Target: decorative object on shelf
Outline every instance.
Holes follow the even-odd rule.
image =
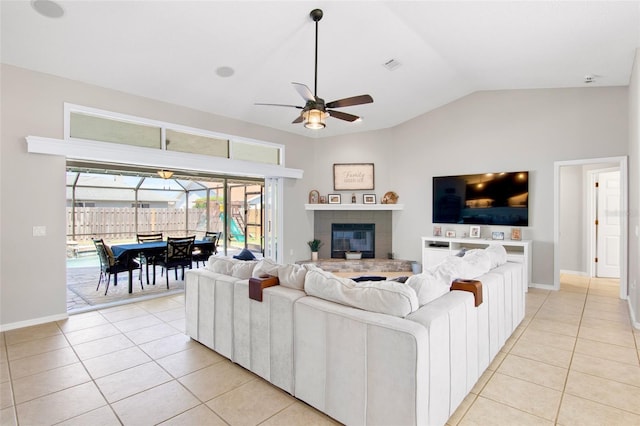
[[[345,252],[345,259],[350,260],[358,260],[362,258],[362,253],[360,252],[347,252],[349,251]]]
[[[318,252],[319,248],[324,244],[319,239],[315,239],[307,242],[311,250],[311,260],[313,261],[317,261],[318,259]]]
[[[434,226],[433,229],[433,236],[442,236],[442,230],[441,226]]]
[[[363,204],[376,204],[376,195],[374,194],[364,194],[363,197]]]
[[[387,191],[389,192],[385,193],[381,201],[382,204],[396,204],[399,198],[398,194],[392,191]]]
[[[374,190],[374,163],[351,163],[349,164],[333,164],[334,184],[334,191],[351,190]]]
[[[472,238],[480,238],[480,226],[471,225],[470,228],[469,236]]]
[[[320,199],[320,204],[327,204],[327,197],[325,196],[320,196],[319,201]]]
[[[319,193],[317,190],[311,190],[309,194],[309,201],[308,199],[309,204],[315,204],[319,203],[320,198]]]
[[[514,240],[519,241],[522,239],[521,228],[511,228],[511,240]]]
[[[341,195],[339,194],[329,194],[328,197],[328,203],[331,204],[341,204]]]
[[[356,203],[356,197],[355,193],[352,193],[351,201],[353,205],[354,204]]]
[[[503,232],[496,231],[492,232],[492,239],[495,240],[504,240],[504,232]]]
[[[449,238],[455,238],[456,236],[456,232],[452,230],[448,230],[445,232],[445,236]]]

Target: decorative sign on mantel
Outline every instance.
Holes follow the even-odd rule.
[[[351,190],[374,190],[374,163],[352,163],[348,164],[333,164],[334,182],[334,191]]]

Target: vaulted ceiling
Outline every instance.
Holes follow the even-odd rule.
[[[628,85],[635,51],[640,45],[640,1],[312,1],[56,1],[65,13],[56,19],[38,14],[31,3],[49,6],[49,0],[23,1],[1,1],[1,62],[311,137],[330,136],[392,127],[471,93],[486,90],[614,86]],[[329,117],[326,128],[317,132],[291,122],[300,114],[298,109],[254,105],[259,102],[301,105],[305,103],[290,82],[304,83],[314,90],[314,48],[315,26],[308,13],[315,8],[322,8],[325,17],[319,22],[318,95],[327,101],[369,93],[375,103],[339,109],[363,117],[361,122],[349,123]],[[383,65],[391,60],[396,66],[392,71]],[[228,67],[234,72],[231,76],[221,76]]]

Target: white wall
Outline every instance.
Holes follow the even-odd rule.
[[[562,249],[560,251],[560,270],[567,272],[576,272],[585,274],[588,272],[584,263],[584,251],[587,241],[584,234],[584,227],[583,214],[584,200],[583,196],[584,190],[584,174],[582,166],[572,166],[560,168],[560,204],[559,245]]]
[[[630,184],[629,193],[629,290],[629,299],[636,328],[640,328],[640,290],[638,286],[640,282],[640,169],[640,49],[637,49],[629,89],[629,180]]]
[[[390,189],[396,191],[406,209],[393,212],[393,250],[399,259],[420,260],[420,236],[431,235],[431,178],[436,175],[511,170],[530,170],[530,227],[524,229],[523,238],[533,239],[533,280],[538,283],[553,284],[553,161],[626,155],[629,148],[627,87],[604,88],[478,92],[391,129],[332,138],[310,139],[185,108],[13,67],[3,64],[1,86],[0,189],[1,193],[0,222],[0,327],[65,314],[64,159],[27,153],[24,137],[30,135],[58,138],[63,137],[63,101],[252,138],[285,144],[287,151],[287,167],[304,169],[305,179],[285,181],[284,242],[285,263],[309,257],[307,242],[313,235],[313,212],[302,209],[310,190],[317,189],[324,195],[332,192],[332,164],[340,162],[374,162],[376,174],[375,191],[379,198]],[[33,225],[46,225],[47,237],[31,237]],[[636,199],[636,225],[638,184],[631,183]],[[638,137],[634,139],[636,169]]]
[[[286,167],[305,169],[305,178],[301,180],[286,180],[284,194],[284,249],[286,262],[309,255],[306,241],[313,236],[313,225],[306,217],[303,204],[311,188],[309,182],[313,180],[313,143],[311,139],[152,100],[9,66],[3,64],[1,70],[1,89],[0,190],[1,196],[0,221],[0,327],[5,328],[26,325],[31,321],[53,319],[66,315],[65,224],[65,158],[27,153],[25,137],[31,135],[63,139],[63,103],[67,102],[251,138],[282,144],[286,145]],[[46,226],[47,236],[36,238],[31,235],[33,225]],[[294,256],[289,256],[290,250],[294,250]]]
[[[553,224],[554,161],[628,155],[628,107],[626,87],[602,88],[522,90],[478,92],[393,128],[388,143],[393,146],[389,164],[391,169],[389,186],[394,187],[405,204],[394,230],[394,251],[399,259],[420,259],[420,236],[432,235],[431,210],[431,182],[433,176],[440,175],[530,170],[530,227],[523,229],[523,238],[533,240],[533,283],[553,285]],[[459,232],[468,231],[466,226],[459,226]]]

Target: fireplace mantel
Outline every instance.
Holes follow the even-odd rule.
[[[384,211],[389,210],[404,210],[404,204],[305,204],[305,209],[308,210],[321,211],[319,210],[328,211],[338,211],[361,210],[367,211],[376,210]]]

